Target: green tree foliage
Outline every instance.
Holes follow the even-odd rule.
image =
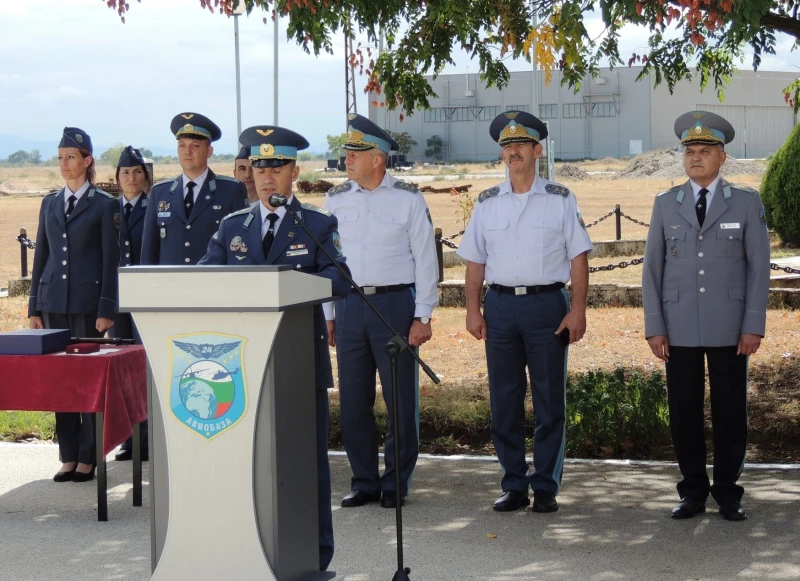
[[[794,245],[800,245],[800,125],[798,123],[780,150],[774,155],[764,176],[761,186],[761,195],[765,210],[768,225],[777,232],[784,243],[790,243]]]
[[[22,164],[28,162],[30,158],[29,153],[23,150],[18,150],[8,156],[6,160],[8,164]]]
[[[38,149],[34,149],[30,152],[29,157],[29,161],[34,164],[37,165],[41,163],[42,159],[40,151]]]
[[[423,155],[427,158],[433,158],[440,161],[442,158],[443,145],[444,145],[442,138],[438,135],[434,135],[426,140],[426,148]]]
[[[337,135],[327,135],[326,138],[328,145],[328,155],[338,158],[340,156],[344,155],[344,151],[343,146],[345,142],[347,137],[347,133],[342,133]]]
[[[389,131],[387,131],[390,137],[397,142],[399,149],[399,153],[404,154],[409,154],[413,148],[413,147],[417,145],[417,141],[413,139],[408,132],[397,133]]]
[[[116,167],[122,152],[127,145],[123,143],[114,143],[105,151],[99,156],[99,163]]]
[[[374,58],[370,48],[356,47],[353,64],[368,77],[366,91],[382,94],[388,109],[400,107],[407,113],[429,106],[429,98],[435,94],[423,75],[430,69],[439,74],[447,64],[453,64],[453,51],[467,51],[478,63],[483,81],[489,86],[505,87],[511,78],[505,62],[509,58],[530,60],[534,54],[547,76],[555,69],[563,70],[563,82],[577,90],[588,75],[598,76],[601,61],[608,61],[611,66],[638,63],[645,65],[640,80],[652,72],[655,84],[666,83],[671,91],[678,81],[698,75],[703,86],[713,82],[720,97],[745,47],[753,48],[753,69],[759,68],[763,54],[775,54],[777,32],[800,38],[800,0],[424,0],[296,0],[279,4],[273,0],[200,0],[201,7],[226,15],[243,2],[249,14],[261,15],[265,23],[279,12],[288,22],[288,34],[309,53],[333,52],[332,34],[340,30],[362,33],[374,45],[383,30],[389,50]],[[646,54],[622,55],[619,51],[620,32],[631,23],[649,28],[650,34]],[[108,0],[107,5],[117,11],[123,21],[131,6],[124,0]],[[602,35],[590,32],[587,20],[600,16],[605,27]],[[786,88],[787,100],[797,109],[800,83]],[[156,7],[157,0],[139,0]],[[540,24],[533,27],[534,16]]]

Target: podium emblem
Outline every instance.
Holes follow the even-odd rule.
[[[213,333],[195,333],[186,335],[177,335],[167,339],[171,350],[170,407],[175,418],[191,430],[209,440],[232,428],[244,415],[247,408],[246,393],[243,372],[243,352],[246,339],[238,336]]]

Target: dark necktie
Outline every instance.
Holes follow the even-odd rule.
[[[194,203],[194,197],[193,190],[196,185],[195,183],[191,181],[187,183],[187,193],[184,200],[185,204],[186,212],[186,218],[190,217],[193,209]]]
[[[74,209],[75,203],[77,201],[77,197],[73,194],[68,199],[68,205],[65,214],[66,219],[70,219],[69,218]]]
[[[264,254],[265,258],[268,256],[275,237],[274,227],[275,223],[278,219],[278,215],[274,213],[270,213],[266,218],[269,222],[269,228],[263,239],[262,244]]]
[[[696,214],[698,221],[699,225],[702,227],[705,219],[707,207],[707,202],[706,195],[708,194],[708,190],[705,188],[699,189],[699,197],[698,201],[696,205]]]
[[[130,216],[132,209],[132,205],[130,202],[126,202],[125,206],[124,207],[124,211],[126,222],[127,222],[130,217]]]

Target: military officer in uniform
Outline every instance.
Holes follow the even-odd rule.
[[[530,504],[528,488],[533,489],[535,512],[555,512],[558,508],[556,497],[560,489],[564,457],[567,344],[579,341],[585,333],[588,280],[588,253],[592,248],[574,195],[568,188],[536,176],[536,161],[542,154],[541,141],[547,138],[547,127],[531,113],[510,110],[496,117],[490,125],[490,135],[501,147],[501,156],[508,169],[509,180],[480,194],[458,252],[466,261],[467,330],[478,340],[485,339],[490,393],[492,438],[503,472],[501,484],[503,493],[492,506],[496,511],[512,511]],[[527,388],[526,367],[529,375],[536,418],[534,436],[533,473],[529,473],[525,454],[524,401]],[[482,314],[480,303],[484,280],[489,285]],[[571,301],[564,284],[571,279]]]
[[[152,179],[141,152],[131,146],[127,146],[120,155],[116,171],[116,180],[122,191],[119,201],[121,220],[119,228],[120,266],[124,267],[140,264],[140,258],[145,215],[148,204],[148,194],[152,185]],[[135,339],[138,344],[142,342],[129,313],[117,313],[114,326],[109,330],[109,336],[124,339]],[[118,461],[126,461],[132,459],[132,439],[128,438],[114,458]],[[146,420],[141,427],[142,451],[142,459],[146,461],[149,457],[147,442],[148,434],[148,425]]]
[[[730,123],[716,114],[697,110],[680,116],[673,127],[684,148],[684,165],[689,181],[656,196],[647,240],[642,283],[646,338],[654,355],[665,362],[672,438],[682,478],[677,487],[681,502],[672,510],[672,517],[682,519],[704,512],[709,491],[725,520],[742,521],[747,515],[741,504],[744,489],[737,484],[745,459],[747,434],[747,358],[756,352],[765,333],[769,277],[770,250],[763,208],[758,191],[730,184],[718,175],[726,156],[725,147],[736,135]],[[705,366],[707,360],[712,412],[714,452],[713,485],[708,482],[704,428]]]
[[[333,295],[342,297],[350,292],[349,284],[333,263],[283,207],[270,207],[269,198],[274,193],[289,198],[289,206],[305,223],[338,262],[345,265],[335,217],[318,207],[300,202],[292,193],[292,183],[297,180],[300,168],[296,164],[297,152],[308,147],[307,140],[293,131],[275,126],[255,126],[244,131],[240,139],[250,150],[255,182],[260,201],[257,205],[226,216],[208,246],[208,251],[199,264],[272,265],[287,264],[307,273],[331,279]],[[331,487],[328,457],[328,388],[334,387],[323,308],[317,305],[314,314],[316,362],[316,400],[319,542],[320,570],[326,570],[333,556],[334,546],[331,506]]]
[[[234,166],[234,177],[245,184],[247,194],[251,207],[258,205],[259,199],[254,180],[250,159],[250,148],[246,146],[242,146],[236,156]]]
[[[118,229],[121,220],[119,202],[113,197],[92,184],[95,175],[92,143],[88,134],[78,128],[65,127],[58,149],[59,168],[66,183],[64,188],[45,197],[41,205],[32,275],[28,314],[31,328],[70,329],[73,336],[84,338],[99,338],[112,326],[117,310],[117,269],[119,261]],[[56,429],[62,466],[54,478],[56,482],[92,480],[94,476],[95,458],[94,416],[90,414],[56,412]]]
[[[234,178],[216,175],[208,166],[208,158],[214,153],[211,143],[221,138],[221,131],[210,119],[195,113],[181,113],[172,120],[171,129],[178,142],[178,154],[183,173],[178,177],[155,184],[151,192],[144,224],[141,265],[164,265],[195,264],[204,256],[210,238],[217,230],[223,217],[249,205],[245,185]]]
[[[418,347],[430,339],[432,311],[438,303],[438,269],[431,218],[424,197],[416,187],[396,179],[386,172],[389,153],[399,147],[386,133],[365,117],[353,114],[350,118],[345,148],[347,152],[346,165],[349,181],[328,191],[324,207],[338,218],[343,247],[354,279],[398,332],[407,336],[411,346]],[[385,508],[395,508],[398,494],[404,499],[418,455],[416,365],[410,353],[404,352],[398,357],[398,380],[400,459],[394,459],[393,420],[390,363],[384,347],[392,336],[357,293],[352,293],[345,299],[325,306],[331,344],[336,343],[339,381],[342,439],[352,469],[351,492],[342,500],[342,507],[352,507],[379,500]],[[376,395],[376,369],[379,374],[390,425],[385,447],[385,469],[383,475],[378,474],[378,437],[373,409]],[[402,491],[395,491],[394,469],[400,469]]]

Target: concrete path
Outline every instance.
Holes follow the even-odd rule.
[[[681,580],[724,581],[735,579],[800,580],[800,470],[760,469],[748,466],[741,480],[747,490],[745,504],[751,518],[741,523],[724,522],[710,504],[708,514],[685,521],[670,520],[669,511],[675,502],[676,467],[669,465],[635,465],[570,462],[566,465],[560,512],[548,515],[533,514],[529,510],[508,514],[494,513],[490,507],[498,493],[499,465],[490,461],[423,458],[415,474],[413,494],[405,508],[405,565],[412,568],[411,581],[450,581],[472,579],[491,581],[534,580],[552,581]],[[0,444],[0,579],[30,581],[46,579],[146,581],[149,577],[149,508],[146,493],[144,508],[131,507],[130,463],[109,462],[110,522],[96,523],[95,484],[53,483],[51,478],[58,465],[55,445]],[[338,509],[338,502],[349,487],[349,468],[343,455],[332,457],[334,517],[337,547],[332,567],[349,581],[391,581],[395,568],[394,513],[375,504],[355,509]],[[208,534],[227,534],[214,529],[211,513]]]

